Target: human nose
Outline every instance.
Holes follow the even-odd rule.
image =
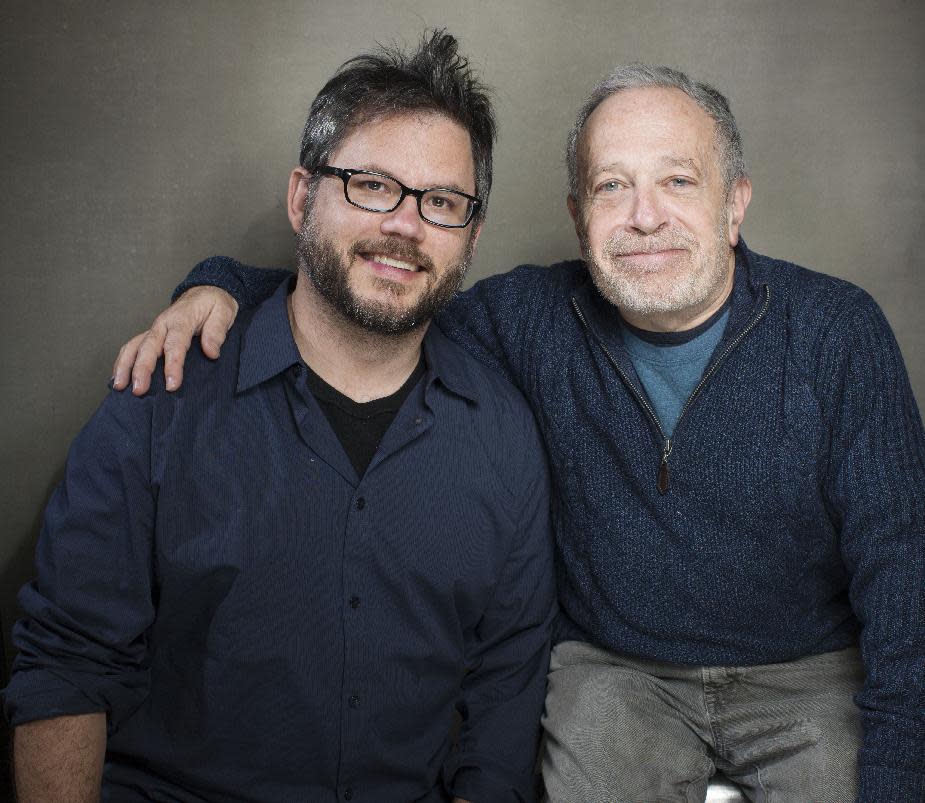
[[[632,205],[629,211],[629,225],[641,234],[653,234],[669,221],[667,211],[654,187],[637,187],[633,191]]]
[[[424,223],[419,214],[417,199],[413,196],[407,195],[393,211],[384,214],[380,228],[384,235],[395,235],[418,241],[422,240],[424,236]]]

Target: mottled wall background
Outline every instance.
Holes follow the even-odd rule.
[[[610,0],[515,0],[505,3],[435,0],[304,2],[280,0],[66,2],[6,0],[0,4],[0,194],[2,482],[0,490],[0,604],[7,647],[17,588],[29,578],[41,511],[62,467],[68,444],[104,395],[116,347],[146,324],[191,265],[212,253],[227,253],[258,264],[287,264],[293,243],[282,203],[308,104],[329,74],[347,57],[380,41],[414,42],[427,26],[448,26],[495,91],[501,127],[491,208],[472,279],[527,261],[548,262],[577,255],[566,208],[562,145],[573,114],[591,85],[615,63],[640,59],[678,66],[726,91],[741,125],[755,191],[743,231],[750,247],[856,281],[875,295],[897,332],[919,401],[925,398],[925,258],[923,252],[925,129],[925,6],[917,0],[822,2]]]

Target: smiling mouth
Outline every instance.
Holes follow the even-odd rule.
[[[668,249],[654,250],[646,250],[626,252],[620,252],[613,255],[626,258],[639,258],[652,257],[656,258],[684,253],[684,249],[673,248]]]
[[[365,253],[360,255],[367,261],[381,265],[383,265],[410,273],[415,273],[421,271],[422,267],[417,264],[391,256],[375,253]]]

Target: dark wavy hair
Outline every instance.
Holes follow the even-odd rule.
[[[307,171],[323,165],[349,133],[358,126],[382,117],[405,113],[433,112],[445,115],[461,125],[469,133],[475,167],[476,194],[483,200],[477,214],[479,222],[484,216],[492,181],[492,150],[496,135],[496,125],[488,88],[480,82],[469,66],[469,61],[458,53],[458,41],[442,28],[423,37],[417,50],[410,54],[393,47],[380,46],[377,51],[358,55],[344,63],[324,86],[312,103],[302,136],[299,162]]]

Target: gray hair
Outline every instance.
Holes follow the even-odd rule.
[[[681,71],[665,66],[635,63],[618,67],[596,85],[579,111],[568,137],[566,153],[570,195],[577,201],[579,197],[578,147],[584,127],[593,111],[605,100],[611,96],[627,89],[650,87],[678,89],[687,95],[712,118],[715,124],[717,150],[724,182],[727,192],[736,180],[747,176],[740,133],[727,100],[718,90],[707,84],[693,80]]]

